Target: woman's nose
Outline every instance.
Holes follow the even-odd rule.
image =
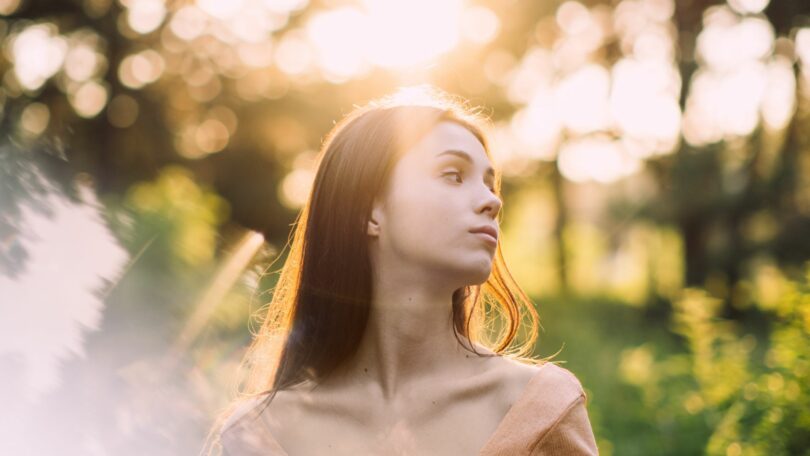
[[[497,217],[501,207],[502,203],[499,197],[493,193],[487,187],[487,195],[481,205],[481,212],[489,212],[493,218]]]

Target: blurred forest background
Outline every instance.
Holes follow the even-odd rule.
[[[805,0],[567,0],[408,0],[0,0],[0,423],[0,454],[197,454],[214,415],[227,401],[236,368],[273,283],[290,229],[314,175],[314,159],[324,134],[353,106],[408,85],[430,83],[486,108],[492,119],[493,152],[504,175],[503,251],[517,280],[537,303],[544,327],[536,348],[537,355],[559,354],[587,389],[591,419],[602,455],[810,455],[810,4]]]

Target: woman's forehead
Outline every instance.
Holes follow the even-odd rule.
[[[413,159],[436,161],[441,156],[447,156],[443,152],[453,150],[465,153],[476,163],[481,163],[489,165],[489,160],[483,145],[473,133],[463,125],[450,121],[443,121],[438,124],[413,146],[410,152],[414,155]]]

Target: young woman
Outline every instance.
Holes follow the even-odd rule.
[[[289,251],[264,322],[245,356],[244,396],[225,411],[213,428],[225,455],[483,455],[598,454],[586,407],[586,396],[576,376],[546,359],[530,358],[540,321],[531,301],[514,282],[502,258],[499,239],[500,174],[494,170],[480,117],[442,92],[424,87],[406,91],[357,109],[336,125],[324,143],[311,194],[300,214]],[[520,329],[528,329],[528,339],[514,347]]]

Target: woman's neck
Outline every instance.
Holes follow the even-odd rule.
[[[424,287],[377,287],[381,292],[374,294],[368,323],[355,356],[341,366],[330,381],[357,385],[362,384],[379,393],[384,400],[393,400],[411,385],[439,380],[443,374],[458,373],[460,368],[472,369],[470,358],[477,357],[461,345],[459,340],[468,342],[461,334],[457,340],[453,330],[452,313],[452,290],[437,292]]]

